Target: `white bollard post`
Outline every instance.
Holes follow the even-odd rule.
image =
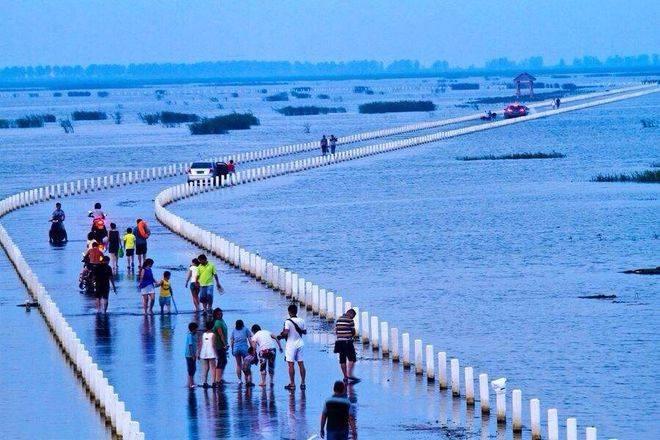
[[[404,369],[410,369],[410,337],[408,333],[402,333],[402,357],[403,365]]]
[[[567,418],[566,423],[566,428],[567,440],[576,440],[578,439],[577,432],[577,419],[572,417],[571,418]]]
[[[343,314],[344,305],[343,304],[343,299],[341,296],[337,296],[335,300],[336,302],[335,307],[335,311],[337,319],[341,317]]]
[[[361,311],[362,323],[362,330],[361,339],[362,343],[366,345],[367,344],[369,343],[369,314],[367,311],[363,311],[362,313]]]
[[[548,440],[559,440],[558,416],[557,409],[548,409],[547,418],[547,424]]]
[[[437,357],[438,369],[439,389],[447,389],[447,365],[446,352],[438,352]]]
[[[418,376],[423,374],[422,353],[422,339],[414,339],[414,350],[415,368],[415,372]]]
[[[429,344],[426,347],[425,359],[426,361],[426,374],[428,382],[433,382],[435,379],[435,368],[434,364],[435,362],[433,345]]]
[[[398,328],[392,328],[390,329],[391,351],[391,357],[393,362],[399,362],[399,351]]]
[[[378,351],[379,347],[379,320],[377,316],[371,316],[371,323],[370,342],[372,346],[372,351]]]
[[[389,326],[387,322],[381,322],[380,324],[381,338],[380,342],[382,355],[385,358],[389,357]]]
[[[586,430],[586,440],[597,440],[597,429],[594,427],[587,427]]]
[[[319,316],[322,318],[326,318],[327,312],[327,293],[326,289],[320,289],[319,292]]]
[[[327,309],[326,318],[328,322],[333,322],[335,318],[335,314],[334,307],[335,306],[334,293],[332,292],[328,292],[327,295]]]
[[[472,406],[475,404],[474,388],[473,367],[465,367],[464,372],[465,389],[466,401],[467,405]]]
[[[480,405],[482,414],[487,414],[490,412],[489,397],[489,386],[488,375],[482,372],[479,376],[480,400]]]
[[[506,389],[496,390],[496,419],[498,424],[506,424]]]
[[[532,439],[535,440],[541,439],[541,433],[540,410],[540,400],[535,398],[530,400],[530,409],[531,429]]]
[[[313,284],[312,289],[312,311],[314,315],[318,315],[319,313],[320,299],[320,295],[319,286]]]
[[[451,380],[451,384],[452,396],[456,397],[460,396],[460,369],[459,360],[455,358],[450,359]]]
[[[522,432],[522,395],[521,390],[515,388],[512,392],[512,426],[513,432]]]

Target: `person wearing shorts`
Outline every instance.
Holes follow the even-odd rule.
[[[233,329],[230,339],[230,344],[231,350],[236,362],[236,373],[240,383],[241,381],[243,368],[242,364],[245,357],[248,353],[248,343],[253,334],[250,331],[244,324],[243,320],[237,320],[235,324],[235,329]]]
[[[147,252],[147,241],[151,233],[145,221],[141,219],[136,219],[136,229],[135,234],[136,254],[138,258],[138,265],[142,266],[144,260],[145,260]]]
[[[205,312],[209,312],[212,310],[213,300],[213,289],[214,285],[213,282],[215,279],[215,284],[221,293],[223,290],[218,278],[216,269],[214,264],[210,262],[204,254],[198,256],[199,267],[198,265],[198,277],[197,279],[200,286],[200,294],[199,292],[200,301]]]
[[[187,275],[186,282],[185,286],[188,287],[189,285],[192,298],[195,311],[196,313],[199,309],[199,294],[200,288],[198,280],[198,270],[199,262],[197,258],[193,258],[192,263],[188,270]]]
[[[215,336],[215,349],[217,357],[217,362],[214,377],[214,385],[218,386],[224,384],[223,376],[224,370],[227,364],[227,351],[229,347],[228,340],[228,330],[225,322],[223,319],[223,309],[217,308],[213,310],[213,325],[212,330]]]
[[[156,282],[153,276],[152,267],[154,263],[153,259],[147,258],[144,262],[140,269],[138,289],[142,298],[143,310],[145,315],[148,313],[153,313],[153,309],[155,298],[155,286]]]
[[[189,332],[186,338],[185,354],[187,367],[188,379],[188,388],[195,389],[194,377],[196,370],[196,364],[198,341],[197,333],[198,325],[196,322],[191,322],[188,326]]]
[[[135,244],[136,238],[133,232],[132,228],[127,228],[126,232],[123,237],[123,241],[124,245],[125,253],[127,260],[127,270],[129,271],[134,270],[134,264]]]
[[[110,260],[109,256],[103,256],[100,264],[94,265],[93,272],[95,279],[95,293],[98,313],[107,313],[108,302],[110,287],[111,286],[116,293],[116,289],[113,278],[113,271],[109,264]]]
[[[350,383],[356,383],[360,380],[353,376],[353,370],[356,359],[356,354],[353,342],[356,333],[354,320],[356,313],[354,309],[348,309],[346,313],[339,317],[336,322],[336,340],[333,352],[339,354],[339,359],[340,367],[344,377],[344,381]]]
[[[306,371],[303,360],[303,350],[304,344],[302,335],[306,334],[305,321],[297,316],[298,307],[294,304],[290,304],[288,308],[290,318],[285,321],[283,330],[278,338],[282,339],[286,339],[285,350],[285,359],[288,365],[288,370],[290,383],[284,388],[291,391],[295,390],[295,363],[298,364],[301,381],[300,388],[304,390],[306,387],[305,381]]]
[[[259,357],[259,368],[261,377],[261,381],[258,385],[262,387],[266,386],[266,371],[268,371],[271,387],[274,387],[274,378],[276,354],[276,345],[281,354],[283,351],[279,341],[272,333],[266,330],[262,330],[260,326],[255,323],[251,328],[253,335],[250,341]]]

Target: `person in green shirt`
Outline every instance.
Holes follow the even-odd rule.
[[[228,336],[228,331],[227,326],[223,318],[223,310],[217,307],[213,312],[214,325],[212,330],[215,336],[215,340],[217,359],[216,368],[214,374],[214,385],[218,386],[224,384],[223,376],[224,370],[227,364]]]
[[[204,312],[209,312],[212,310],[213,300],[213,283],[214,279],[219,292],[224,292],[218,278],[216,269],[214,264],[210,262],[204,254],[201,254],[198,258],[199,263],[198,270],[198,280],[200,288],[199,298]]]

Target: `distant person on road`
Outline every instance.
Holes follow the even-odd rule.
[[[139,275],[139,281],[138,288],[141,295],[144,314],[153,313],[153,309],[155,298],[155,286],[156,282],[153,276],[152,268],[154,261],[148,257],[140,268]]]
[[[107,313],[109,294],[111,285],[116,295],[116,287],[113,278],[113,271],[109,264],[110,260],[110,257],[104,256],[101,263],[95,266],[93,270],[93,274],[95,279],[95,293],[98,313]]]
[[[561,101],[559,97],[558,98],[557,97],[555,101],[556,105],[556,108],[559,109],[561,104]]]
[[[219,292],[224,291],[219,281],[216,270],[215,265],[208,260],[206,255],[202,254],[198,256],[199,265],[198,268],[198,280],[200,287],[200,294],[199,292],[200,301],[205,312],[209,312],[212,310],[213,300],[213,289],[214,285],[213,282],[214,280]]]
[[[136,252],[138,259],[138,266],[142,266],[143,261],[146,257],[147,253],[147,241],[151,234],[151,232],[146,222],[141,219],[136,219],[136,231],[135,235],[136,239],[135,243],[136,245]]]
[[[244,324],[243,320],[237,320],[231,334],[230,341],[231,352],[235,359],[236,365],[236,373],[240,383],[242,378],[241,374],[243,370],[242,365],[244,359],[248,352],[249,342],[252,336],[252,334],[248,328]]]
[[[159,292],[159,299],[160,313],[163,314],[165,306],[167,309],[167,314],[171,313],[171,305],[172,289],[170,279],[171,275],[171,271],[164,271],[163,275],[163,279],[156,284],[156,285],[160,287]]]
[[[120,237],[119,232],[115,223],[110,223],[110,230],[108,234],[108,251],[110,259],[110,264],[114,274],[117,274],[118,270],[118,256],[120,245]]]
[[[195,388],[194,377],[196,370],[196,362],[198,350],[198,338],[197,334],[198,326],[197,322],[190,322],[188,326],[189,332],[186,338],[186,342],[185,353],[188,377],[188,387],[191,389]]]
[[[354,309],[350,309],[337,319],[335,331],[336,333],[336,340],[333,352],[339,354],[339,360],[340,366],[345,382],[350,383],[356,383],[360,380],[353,376],[353,370],[356,360],[356,353],[353,342],[356,333],[354,320],[356,313]]]
[[[335,154],[336,146],[338,139],[333,135],[331,135],[329,140],[330,148],[330,152],[333,156]]]
[[[281,354],[283,351],[279,341],[272,333],[267,330],[262,330],[260,326],[255,323],[251,328],[253,335],[250,342],[258,355],[260,368],[261,381],[258,386],[265,387],[266,385],[266,371],[268,371],[271,387],[274,387],[274,379],[276,352],[276,345]]]
[[[235,164],[233,160],[234,159],[230,160],[228,164],[227,165],[227,170],[228,174],[232,174],[235,173]]]
[[[207,321],[205,325],[205,331],[202,336],[202,341],[198,356],[202,362],[203,370],[202,369],[203,385],[204,388],[209,388],[208,379],[208,373],[211,372],[211,378],[213,379],[216,363],[215,340],[215,335],[213,331],[213,321]]]
[[[227,364],[227,351],[229,347],[228,340],[228,331],[227,326],[223,318],[223,310],[217,307],[213,312],[213,325],[212,329],[215,336],[215,347],[217,358],[217,362],[214,374],[214,386],[219,386],[225,383],[223,379],[224,370]]]
[[[185,286],[186,288],[190,287],[191,294],[195,312],[199,311],[199,294],[200,288],[198,280],[198,270],[199,262],[197,258],[193,258],[192,263],[188,270],[186,280]]]
[[[126,232],[123,237],[123,241],[127,262],[127,270],[130,272],[135,270],[134,263],[135,245],[136,241],[136,237],[133,233],[132,228],[127,228]]]
[[[324,157],[327,153],[328,149],[328,140],[326,137],[326,135],[323,135],[321,140],[320,143],[322,154]]]
[[[288,364],[288,370],[290,383],[284,388],[291,391],[295,389],[295,363],[298,364],[301,381],[300,389],[306,389],[305,379],[306,372],[303,360],[303,348],[304,346],[303,337],[307,332],[305,326],[305,321],[297,316],[298,307],[294,304],[288,305],[289,318],[285,321],[283,330],[278,337],[280,339],[286,339],[285,350],[285,359]]]
[[[335,381],[333,388],[333,395],[325,402],[321,418],[320,437],[329,440],[348,440],[349,436],[349,429],[353,440],[358,438],[355,416],[355,405],[353,405],[346,395],[346,385],[341,381]]]

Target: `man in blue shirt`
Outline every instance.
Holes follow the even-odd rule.
[[[347,397],[345,385],[343,381],[336,381],[333,388],[334,393],[325,403],[321,418],[321,422],[320,437],[329,440],[347,440],[349,437],[349,427],[352,435],[352,439],[358,439],[355,416],[355,407]],[[327,437],[326,434],[326,422],[327,424]]]

